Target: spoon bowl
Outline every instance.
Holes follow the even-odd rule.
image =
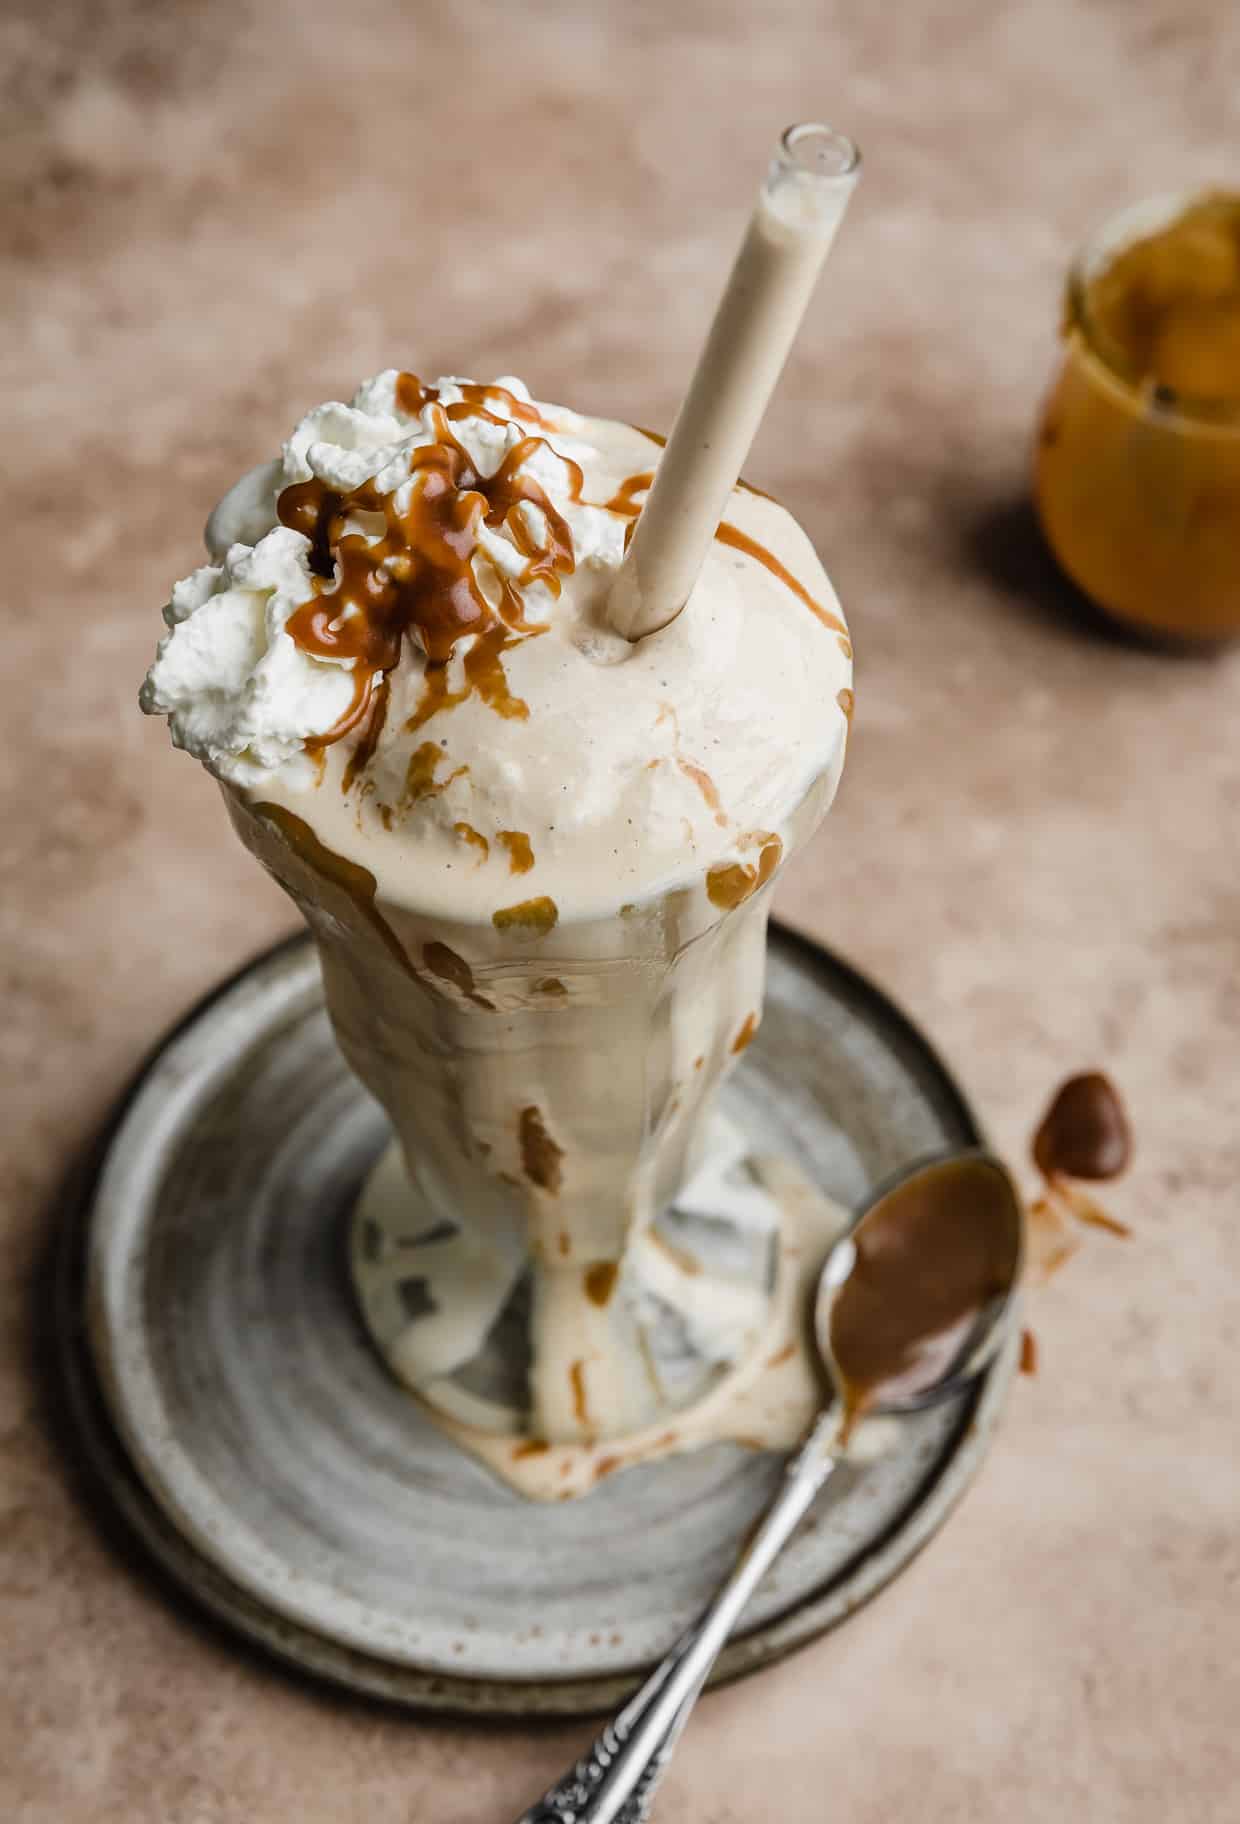
[[[1009,1313],[1025,1259],[1024,1205],[1008,1170],[994,1154],[976,1149],[918,1162],[884,1184],[829,1253],[820,1277],[814,1309],[814,1333],[821,1360],[843,1413],[845,1433],[860,1416],[904,1416],[955,1396],[983,1371],[1007,1336]]]

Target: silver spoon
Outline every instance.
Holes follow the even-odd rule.
[[[921,1163],[885,1184],[831,1250],[820,1275],[814,1311],[815,1338],[833,1396],[789,1466],[781,1490],[714,1599],[581,1760],[523,1815],[518,1824],[645,1824],[656,1786],[717,1657],[743,1609],[828,1478],[847,1453],[858,1416],[903,1417],[961,1393],[992,1359],[1008,1333],[1007,1321],[1024,1256],[1024,1206],[1004,1165],[980,1149]]]

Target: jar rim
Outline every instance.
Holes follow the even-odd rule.
[[[1076,333],[1085,348],[1105,370],[1108,378],[1148,411],[1166,421],[1187,420],[1195,424],[1240,431],[1240,397],[1189,395],[1158,384],[1134,362],[1097,321],[1088,306],[1092,282],[1123,252],[1136,242],[1169,227],[1196,206],[1215,201],[1227,201],[1240,208],[1240,190],[1216,185],[1148,196],[1117,211],[1103,221],[1080,247],[1069,270],[1065,300],[1065,333]]]

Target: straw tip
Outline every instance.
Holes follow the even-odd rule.
[[[857,182],[861,152],[849,137],[822,123],[802,123],[785,129],[770,165],[762,194],[765,217],[776,233],[828,246],[840,223]]]
[[[845,134],[824,123],[808,122],[790,125],[781,136],[775,162],[780,169],[828,181],[854,178],[861,162],[860,150],[854,141]]]

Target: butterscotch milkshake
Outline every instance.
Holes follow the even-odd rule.
[[[207,528],[211,562],[176,585],[142,701],[220,781],[239,835],[300,906],[320,947],[328,1010],[347,1061],[389,1114],[399,1149],[377,1168],[354,1218],[352,1268],[366,1322],[394,1372],[448,1419],[529,1449],[639,1434],[703,1393],[755,1348],[772,1292],[763,1273],[686,1257],[662,1225],[665,1210],[728,1138],[711,1126],[713,1097],[760,1023],[770,881],[826,813],[841,775],[851,706],[851,647],[833,590],[804,532],[779,504],[742,484],[732,490],[682,612],[644,638],[625,637],[607,606],[662,448],[647,432],[537,401],[511,376],[486,385],[388,370],[302,419],[277,460],[251,473],[220,503]],[[733,1184],[706,1213],[724,1239],[772,1220]],[[497,1389],[484,1367],[499,1333],[518,1384]]]
[[[393,367],[302,418],[278,457],[237,484],[207,523],[211,562],[176,586],[142,700],[221,781],[237,832],[304,911],[323,960],[326,1002],[346,1059],[390,1116],[396,1138],[356,1204],[351,1263],[363,1318],[389,1365],[465,1442],[531,1495],[571,1495],[619,1466],[718,1435],[788,1444],[816,1401],[797,1314],[814,1256],[838,1214],[794,1186],[781,1203],[797,1233],[780,1254],[776,1161],[761,1169],[712,1111],[715,1093],[759,1028],[770,880],[833,803],[852,711],[852,650],[831,585],[800,526],[775,501],[735,480],[855,182],[858,151],[830,127],[800,126],[782,137],[671,439],[534,400],[519,380],[432,382]]]

